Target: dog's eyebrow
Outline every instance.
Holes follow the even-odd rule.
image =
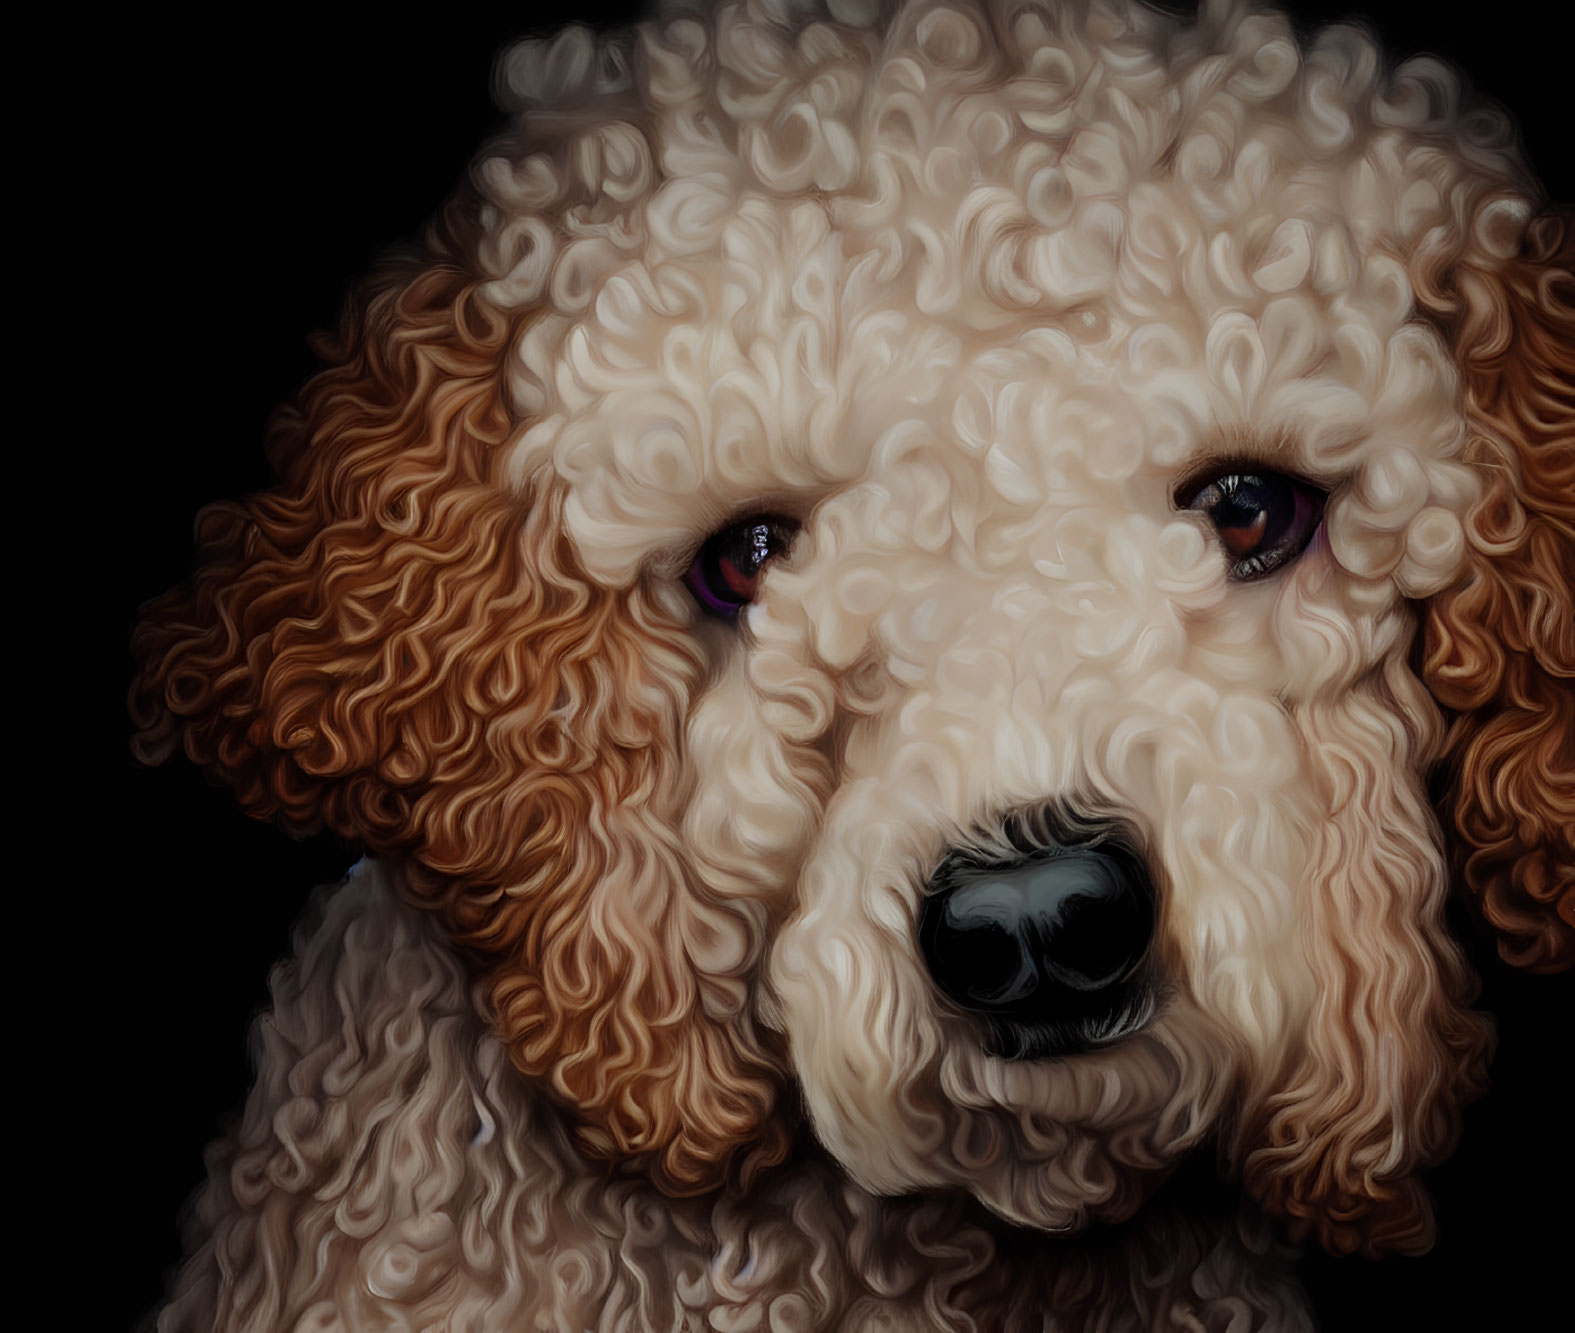
[[[1191,461],[1172,488],[1172,499],[1179,504],[1183,503],[1180,497],[1196,490],[1210,479],[1232,472],[1268,471],[1287,476],[1327,492],[1336,488],[1344,479],[1343,472],[1304,467],[1302,456],[1294,440],[1290,436],[1258,437],[1243,434],[1232,436]]]

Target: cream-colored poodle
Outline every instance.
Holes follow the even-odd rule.
[[[1487,1032],[1442,913],[1452,882],[1474,898],[1514,964],[1549,970],[1575,961],[1575,287],[1571,231],[1541,207],[1507,123],[1426,58],[1389,71],[1368,36],[1335,27],[1301,49],[1284,17],[1223,1],[1188,23],[1125,0],[753,0],[713,10],[674,5],[628,34],[522,44],[498,66],[510,122],[433,228],[425,258],[380,275],[272,443],[278,487],[205,513],[194,582],[148,608],[134,706],[146,760],[185,750],[260,816],[358,839],[370,856],[306,934],[257,1033],[258,1082],[236,1138],[216,1147],[193,1252],[162,1329],[1029,1329],[1214,1324],[1243,1299],[1265,1327],[1301,1327],[1301,1306],[1263,1275],[1261,1228],[1198,1241],[1150,1220],[1092,1269],[1057,1237],[1128,1217],[1187,1154],[1211,1150],[1265,1212],[1336,1252],[1424,1249],[1432,1219],[1416,1173],[1450,1151],[1462,1103],[1482,1087]]]

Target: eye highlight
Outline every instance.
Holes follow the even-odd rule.
[[[1229,577],[1241,582],[1257,580],[1292,562],[1305,548],[1320,525],[1327,493],[1307,482],[1279,472],[1242,465],[1233,465],[1185,485],[1176,497],[1180,507],[1205,514],[1214,525],[1229,562]]]
[[[765,564],[788,551],[800,525],[794,520],[778,516],[755,515],[720,530],[707,539],[682,578],[702,610],[717,618],[734,619],[745,605],[753,601]]]

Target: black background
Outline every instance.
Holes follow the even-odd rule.
[[[36,59],[47,76],[22,109],[10,222],[26,348],[12,383],[13,589],[11,624],[13,762],[31,798],[11,832],[18,854],[13,1101],[29,1129],[11,1146],[43,1179],[33,1240],[76,1275],[56,1292],[61,1326],[125,1328],[155,1302],[179,1253],[177,1214],[202,1177],[201,1152],[248,1087],[244,1035],[311,885],[338,877],[355,853],[328,840],[300,844],[240,816],[184,762],[145,772],[129,759],[124,701],[131,665],[126,643],[137,606],[188,572],[193,515],[202,504],[267,484],[260,446],[267,414],[314,370],[305,335],[332,326],[347,288],[388,246],[417,236],[497,119],[487,94],[492,56],[510,38],[575,19],[628,18],[633,6],[547,4],[338,14],[228,11],[214,18],[44,16],[35,41],[18,40],[11,61],[25,77]],[[1538,1328],[1567,1279],[1572,1189],[1570,1111],[1560,1099],[1575,1045],[1571,979],[1522,977],[1470,938],[1501,1036],[1493,1093],[1470,1111],[1463,1148],[1431,1180],[1440,1208],[1440,1244],[1421,1260],[1307,1260],[1303,1273],[1327,1329]],[[1293,10],[1309,22],[1361,13],[1396,54],[1433,50],[1468,68],[1477,87],[1517,112],[1530,156],[1557,199],[1574,200],[1565,36],[1526,5],[1440,7],[1300,1]],[[42,730],[43,774],[30,762],[32,729]]]

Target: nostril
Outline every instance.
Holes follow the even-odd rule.
[[[1047,971],[1058,983],[1078,991],[1096,991],[1123,981],[1143,957],[1153,930],[1152,903],[1140,880],[1128,874],[1108,855],[1076,854],[1036,869],[1037,874],[1053,866],[1056,878],[1042,896],[1048,902],[1055,893],[1053,921],[1045,922],[1047,933],[1041,944]],[[1031,918],[1027,928],[1032,931],[1039,927]]]
[[[991,890],[997,886],[987,885],[946,898],[929,898],[925,904],[925,916],[921,924],[921,940],[930,972],[952,998],[965,1007],[985,1011],[1004,1011],[1029,1000],[1040,982],[1031,954],[1007,916],[997,914],[1001,905]]]
[[[1133,980],[1145,959],[1154,929],[1154,897],[1142,858],[1119,842],[1108,840],[1085,846],[1039,848],[1024,855],[989,862],[970,852],[952,853],[933,876],[920,913],[919,936],[925,963],[939,989],[962,1008],[1023,1029],[1108,1022],[1133,1009]],[[1067,1044],[1057,1037],[1047,1043],[1059,1049]],[[1038,1037],[1027,1045],[1046,1046]]]

